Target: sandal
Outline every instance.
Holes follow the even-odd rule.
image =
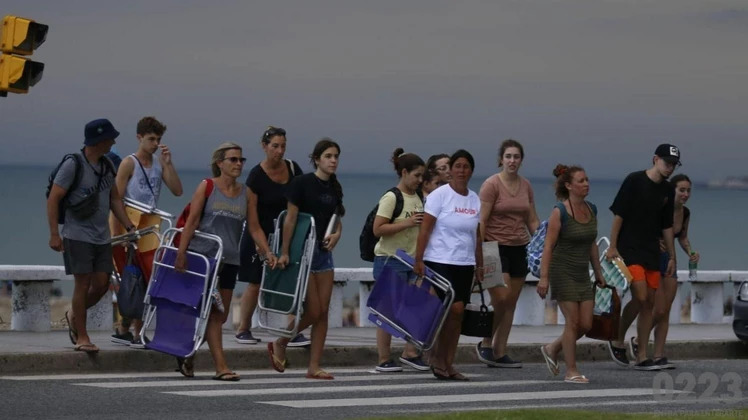
[[[228,371],[229,372],[224,372],[220,374],[215,375],[212,379],[214,380],[221,381],[231,381],[235,382],[240,380],[240,376],[234,372]]]
[[[86,344],[77,344],[74,346],[74,350],[77,351],[82,351],[91,354],[99,352],[99,348],[93,344],[92,343],[88,343]]]
[[[554,361],[546,351],[545,346],[541,346],[540,350],[541,350],[542,355],[545,360],[547,367],[549,371],[553,376],[557,376],[560,371],[557,361]]]
[[[282,360],[277,357],[274,352],[274,346],[272,341],[269,342],[267,347],[270,358],[272,368],[278,372],[282,373],[285,371],[287,364],[287,360]]]
[[[449,380],[460,381],[469,381],[470,379],[462,374],[458,372],[457,372],[455,373],[454,373],[449,376]]]
[[[185,358],[177,357],[177,361],[178,367],[175,371],[179,372],[179,373],[188,378],[194,378],[194,362],[192,358]]]
[[[71,321],[68,312],[70,311],[66,311],[65,314],[65,319],[67,323],[68,327],[69,338],[74,346],[77,344],[77,338],[78,340],[77,332],[74,328],[74,327]]]
[[[588,384],[589,380],[583,375],[576,375],[574,376],[565,378],[563,382],[569,383],[584,384]]]
[[[446,370],[444,369],[439,368],[432,365],[430,368],[432,373],[437,379],[442,380],[449,380],[450,376]]]
[[[325,371],[321,369],[319,369],[313,374],[307,373],[306,376],[307,379],[332,380],[335,378],[332,375]]]

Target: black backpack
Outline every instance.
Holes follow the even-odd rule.
[[[360,255],[362,260],[366,261],[373,262],[375,256],[374,251],[375,247],[379,240],[379,238],[374,234],[373,229],[374,220],[375,220],[379,205],[377,204],[367,216],[362,230],[359,239]],[[386,192],[392,192],[395,196],[396,202],[390,222],[391,223],[401,214],[404,206],[404,200],[402,192],[397,187],[393,187]],[[418,189],[416,193],[423,202],[423,193]]]
[[[61,161],[51,173],[48,179],[48,184],[46,192],[46,197],[48,198],[54,183],[54,180],[59,170],[65,161],[72,158],[75,163],[75,173],[73,181],[66,193],[60,201],[58,208],[58,224],[64,224],[66,206],[70,193],[76,189],[80,183],[83,173],[81,169],[83,156],[78,153],[71,153],[64,156]],[[105,175],[107,170],[111,171],[114,174],[116,174],[116,170],[114,165],[108,157],[103,157],[105,160]]]

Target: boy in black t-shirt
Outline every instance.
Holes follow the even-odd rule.
[[[611,245],[606,254],[607,259],[622,257],[633,277],[631,284],[632,299],[622,311],[617,341],[608,343],[611,355],[617,364],[628,367],[629,363],[624,345],[626,331],[638,315],[637,336],[643,345],[638,346],[634,368],[638,370],[659,370],[660,366],[647,357],[646,351],[652,327],[652,314],[655,292],[659,286],[660,276],[660,255],[659,240],[663,237],[670,257],[667,268],[667,275],[672,275],[676,268],[673,229],[673,213],[674,191],[667,179],[680,164],[680,153],[677,147],[669,144],[661,144],[656,149],[652,167],[644,171],[633,172],[626,177],[609,209],[614,213],[611,231]]]

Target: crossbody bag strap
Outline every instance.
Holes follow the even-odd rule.
[[[135,154],[131,154],[130,156],[134,159],[135,159],[139,166],[149,188],[149,189],[154,197],[155,197],[155,193],[150,183],[148,175],[144,169],[144,167]]]

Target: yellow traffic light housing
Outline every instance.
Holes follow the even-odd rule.
[[[48,30],[48,26],[26,18],[9,15],[3,18],[0,27],[0,73],[0,96],[7,96],[7,92],[16,93],[28,93],[29,87],[33,86],[41,80],[44,67],[43,63],[36,62],[16,55],[26,56],[30,55],[45,41]]]
[[[3,18],[2,23],[2,32],[0,40],[0,49],[3,53],[23,55],[30,55],[45,41],[48,30],[48,25],[39,24],[32,20],[24,18],[8,15]]]

